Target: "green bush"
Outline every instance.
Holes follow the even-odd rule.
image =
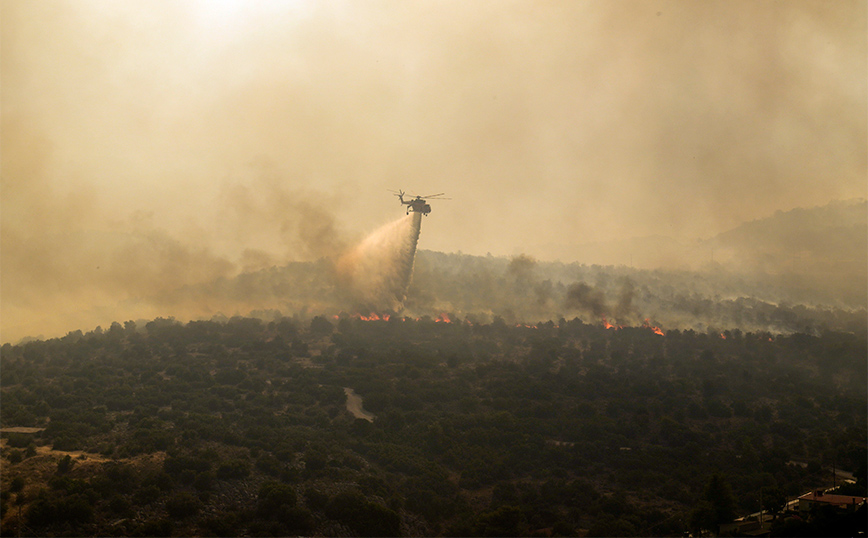
[[[172,521],[165,519],[155,519],[153,520],[149,520],[138,527],[133,531],[132,535],[138,537],[166,537],[171,536],[173,527]]]
[[[67,472],[73,468],[75,461],[68,454],[58,462],[57,467],[57,472],[62,474]]]
[[[329,496],[312,488],[308,487],[304,493],[307,506],[313,510],[324,510],[329,502]]]
[[[156,485],[150,484],[151,485],[143,486],[136,490],[133,496],[136,503],[140,505],[145,505],[153,503],[160,498],[160,490]]]
[[[7,441],[7,446],[15,448],[24,448],[31,444],[33,440],[33,435],[24,433],[9,433]]]
[[[12,449],[7,454],[7,458],[11,464],[15,464],[20,463],[23,459],[23,452],[20,450],[16,450]]]
[[[259,490],[257,506],[257,512],[264,517],[269,517],[273,516],[283,507],[294,507],[297,501],[295,490],[289,485],[270,481],[263,484]]]
[[[167,513],[174,518],[181,519],[195,515],[199,511],[200,505],[198,498],[188,492],[182,492],[174,495],[166,501],[165,506]]]
[[[9,492],[15,493],[20,492],[23,488],[25,484],[24,478],[20,476],[17,476],[11,480],[9,488]]]
[[[38,528],[57,523],[77,524],[88,523],[93,520],[93,509],[90,502],[82,495],[78,494],[60,497],[50,496],[46,490],[42,490],[35,501],[29,507],[25,516],[28,526]]]
[[[114,495],[109,501],[108,506],[110,511],[114,514],[120,517],[127,518],[133,517],[134,513],[132,505],[128,499],[120,495]]]
[[[217,478],[222,480],[233,479],[238,479],[247,477],[250,473],[250,464],[246,461],[238,459],[221,463],[216,472]]]
[[[330,500],[325,511],[327,516],[351,527],[363,537],[380,536],[400,536],[400,518],[396,512],[379,504],[368,501],[361,493],[353,491],[340,493]]]

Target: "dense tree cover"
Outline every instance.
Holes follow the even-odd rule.
[[[836,333],[776,335],[768,333],[669,331],[663,337],[644,327],[609,329],[577,319],[515,327],[498,318],[489,323],[439,323],[431,319],[376,321],[317,318],[305,322],[284,317],[270,323],[251,318],[181,323],[168,319],[112,325],[110,329],[2,348],[2,426],[45,428],[34,434],[14,433],[7,438],[2,482],[4,531],[43,535],[361,535],[671,535],[712,528],[736,515],[759,511],[761,489],[767,509],[832,480],[831,466],[856,472],[860,491],[866,487],[866,334]],[[360,395],[374,422],[355,418],[347,411],[345,387]]]

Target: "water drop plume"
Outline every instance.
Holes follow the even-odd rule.
[[[402,308],[412,276],[417,244],[420,233],[422,213],[413,212],[383,226],[368,236],[355,247],[340,258],[337,263],[337,272],[343,289],[356,306],[375,311],[392,310],[396,311]]]

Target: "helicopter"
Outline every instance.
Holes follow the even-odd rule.
[[[451,198],[441,198],[446,193],[441,193],[424,196],[418,196],[408,195],[403,191],[400,190],[396,192],[392,191],[395,196],[399,197],[400,203],[408,206],[406,213],[415,212],[421,213],[426,216],[431,212],[431,206],[427,203],[426,199],[448,200]],[[408,200],[403,199],[405,195],[412,198]]]

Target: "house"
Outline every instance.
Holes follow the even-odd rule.
[[[798,497],[798,510],[801,512],[808,512],[816,508],[823,506],[833,506],[843,510],[854,511],[861,505],[866,502],[866,497],[832,494],[826,493],[822,490],[815,490]]]

